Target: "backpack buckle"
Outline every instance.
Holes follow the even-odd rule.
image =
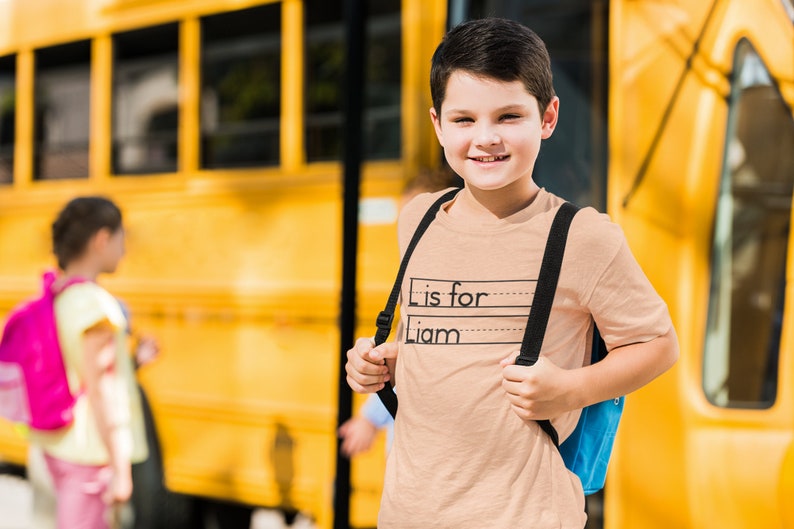
[[[381,311],[378,315],[376,319],[376,325],[379,329],[389,331],[391,330],[394,314],[385,311]]]

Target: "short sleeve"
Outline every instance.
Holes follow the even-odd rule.
[[[106,291],[94,283],[87,282],[70,286],[55,298],[55,316],[59,339],[70,380],[70,386],[73,390],[81,385],[78,373],[82,371],[82,339],[85,332],[103,321],[111,325],[118,338],[122,337],[126,328],[126,321],[118,301]]]
[[[123,327],[121,307],[117,300],[93,283],[84,283],[70,286],[56,298],[56,306],[59,328],[68,329],[69,334],[80,334],[103,321],[107,321],[117,330]]]
[[[589,274],[583,274],[586,282],[581,290],[580,303],[588,309],[609,348],[635,343],[646,342],[666,333],[672,325],[667,305],[658,294],[631,252],[622,230],[618,225],[610,221],[607,216],[586,208],[578,225],[572,226],[572,237],[577,249],[576,262],[589,268]]]
[[[390,414],[376,394],[370,394],[362,408],[361,412],[362,416],[379,429],[387,426],[392,423],[393,420]]]

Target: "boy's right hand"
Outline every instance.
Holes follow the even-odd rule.
[[[359,338],[353,347],[347,351],[346,378],[350,388],[359,393],[374,393],[385,387],[386,383],[392,379],[390,367],[394,365],[393,360],[397,358],[398,347],[395,342],[388,342],[375,347],[372,338]]]

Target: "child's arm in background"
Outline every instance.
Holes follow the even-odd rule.
[[[99,432],[109,454],[112,477],[106,500],[109,503],[122,503],[129,500],[132,492],[130,449],[126,440],[128,436],[128,425],[122,423],[118,415],[118,408],[114,393],[116,374],[115,365],[116,355],[115,331],[108,322],[102,322],[87,330],[83,336],[83,377],[86,393],[92,408]]]

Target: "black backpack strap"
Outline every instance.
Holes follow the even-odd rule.
[[[516,360],[516,364],[524,366],[533,366],[538,360],[558,281],[569,229],[572,220],[579,208],[566,201],[559,209],[553,221],[546,244],[532,304],[519,355]],[[559,446],[559,438],[555,429],[549,420],[538,420],[539,425],[550,437],[556,446]]]
[[[432,204],[421,220],[415,231],[411,240],[404,253],[396,279],[384,310],[380,312],[376,320],[377,330],[374,340],[376,346],[386,342],[391,332],[395,311],[408,263],[413,252],[419,241],[429,226],[433,221],[442,205],[450,200],[458,193],[459,189],[455,188],[445,193]],[[378,391],[378,395],[392,417],[396,417],[398,403],[397,397],[389,383],[384,388]]]

